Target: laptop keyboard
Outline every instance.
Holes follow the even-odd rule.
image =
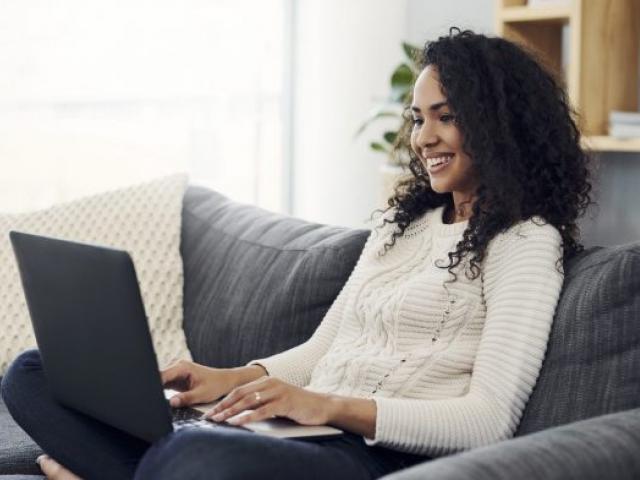
[[[186,407],[181,407],[179,408],[171,407],[172,421],[175,431],[186,427],[207,428],[231,428],[244,430],[248,430],[246,427],[231,425],[227,423],[218,423],[206,420],[202,420],[201,417],[203,413],[194,408]]]
[[[202,428],[205,427],[218,427],[217,423],[212,422],[200,419],[203,413],[193,408],[186,407],[182,408],[171,408],[172,416],[172,421],[175,430],[189,426]]]
[[[190,420],[199,419],[203,414],[203,413],[194,408],[186,407],[181,408],[172,408],[172,417],[174,421],[186,421]]]

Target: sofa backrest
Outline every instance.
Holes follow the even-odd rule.
[[[565,265],[565,281],[557,309],[545,359],[538,381],[526,408],[516,435],[527,434],[550,427],[604,414],[640,407],[640,243],[609,247],[594,247],[586,250]]]
[[[267,356],[287,349],[304,342],[313,333],[351,273],[370,231],[321,225],[266,211],[254,206],[237,203],[216,192],[202,187],[189,186],[183,202],[181,250],[184,267],[184,328],[189,348],[195,361],[209,366],[226,367],[243,365],[250,360]]]
[[[235,202],[206,188],[190,186],[184,198],[181,252],[184,264],[184,328],[194,360],[205,365],[224,367],[243,365],[250,360],[270,355],[302,343],[312,334],[349,276],[360,254],[369,231],[319,225]],[[565,279],[540,376],[525,410],[516,435],[522,435],[565,423],[640,406],[640,243],[611,247],[594,247],[584,251],[565,265]]]

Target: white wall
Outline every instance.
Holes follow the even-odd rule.
[[[389,77],[394,68],[403,58],[400,41],[406,40],[421,45],[427,40],[446,33],[451,25],[475,29],[479,32],[492,33],[494,29],[494,0],[456,0],[443,3],[430,0],[298,0],[297,7],[294,79],[293,214],[312,221],[361,228],[368,227],[366,220],[374,209],[380,207],[381,176],[379,170],[385,159],[384,155],[371,152],[368,147],[369,142],[378,138],[382,125],[372,128],[354,142],[351,136],[373,107],[375,98],[384,98],[389,92]]]
[[[297,6],[294,109],[293,182],[293,214],[313,221],[356,227],[364,225],[364,221],[376,207],[379,180],[378,169],[385,159],[383,155],[371,152],[367,145],[372,139],[376,139],[376,129],[372,129],[354,141],[353,134],[372,108],[374,99],[387,96],[389,74],[402,57],[400,42],[405,37],[406,0],[299,0]]]
[[[426,41],[447,33],[450,27],[456,26],[462,29],[470,29],[478,33],[494,35],[495,31],[495,0],[451,0],[447,2],[441,2],[434,0],[408,0],[407,18],[406,22],[407,30],[407,38],[414,43],[422,44]]]

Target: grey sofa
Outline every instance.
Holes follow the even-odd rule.
[[[619,246],[589,248],[565,266],[565,282],[539,381],[528,404],[515,438],[489,446],[430,461],[388,476],[391,480],[428,479],[640,479],[640,243]],[[353,269],[369,231],[314,224],[234,202],[211,190],[190,186],[184,198],[181,248],[184,264],[184,328],[195,362],[221,367],[241,365],[251,359],[269,355],[301,343],[312,334]],[[13,422],[0,402],[0,478],[34,478],[39,472],[34,460],[40,450]]]

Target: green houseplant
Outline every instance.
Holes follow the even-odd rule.
[[[369,117],[361,125],[355,133],[355,137],[360,135],[373,123],[383,119],[394,118],[398,120],[396,129],[386,130],[383,134],[382,139],[370,142],[370,148],[375,151],[383,153],[388,156],[389,163],[393,165],[408,164],[408,159],[398,147],[398,141],[408,126],[409,122],[405,112],[412,95],[412,89],[419,72],[418,61],[421,49],[406,42],[402,42],[402,49],[405,56],[404,61],[395,68],[390,77],[390,92],[386,100],[377,104],[370,113]]]

